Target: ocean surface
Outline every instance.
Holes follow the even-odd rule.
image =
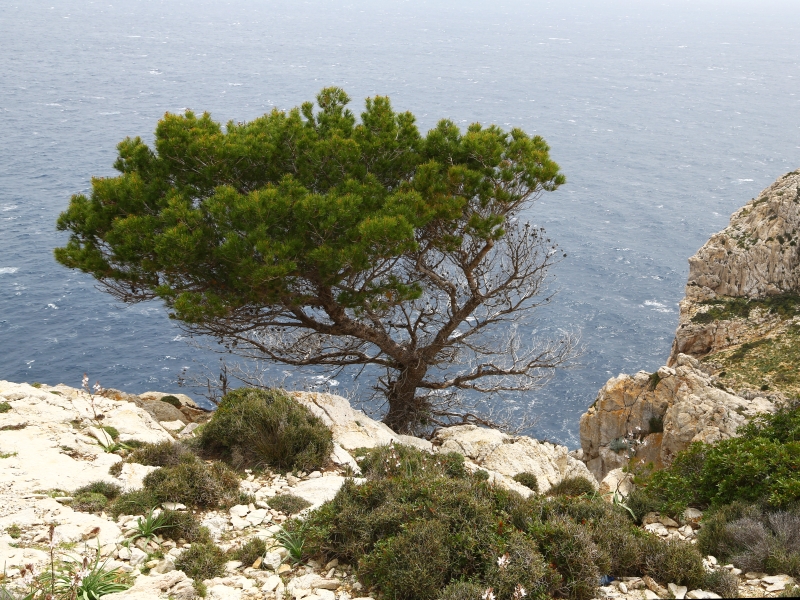
[[[558,192],[545,195],[526,216],[545,229],[569,256],[552,270],[555,302],[538,313],[532,335],[558,335],[562,329],[580,333],[585,352],[573,368],[561,372],[541,391],[492,400],[539,421],[528,433],[578,447],[578,419],[608,377],[662,366],[668,355],[691,256],[712,233],[725,227],[731,213],[779,176],[800,166],[800,2],[790,1],[473,1],[213,1],[128,0],[118,3],[63,0],[2,1],[0,11],[0,379],[79,386],[83,372],[103,385],[139,393],[149,390],[184,391],[200,399],[198,390],[177,388],[180,373],[217,376],[220,357],[210,349],[192,348],[158,302],[126,308],[95,288],[91,277],[58,266],[51,252],[67,240],[54,224],[72,194],[88,190],[92,176],[112,176],[116,144],[128,135],[151,140],[155,124],[165,112],[208,111],[220,122],[249,120],[275,107],[290,108],[310,99],[325,85],[345,87],[358,113],[367,95],[390,95],[395,108],[414,112],[423,131],[445,116],[464,126],[476,120],[544,135],[569,181]],[[295,389],[319,384],[316,373],[269,366],[266,374]],[[347,373],[327,386],[360,397]]]

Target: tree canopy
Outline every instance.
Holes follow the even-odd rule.
[[[421,136],[412,114],[395,112],[387,97],[369,98],[359,121],[346,106],[350,100],[341,88],[325,88],[315,99],[287,112],[275,110],[247,123],[216,123],[208,113],[166,114],[156,127],[154,149],[137,137],[118,144],[117,177],[92,179],[91,195],[75,195],[57,225],[71,234],[67,245],[54,251],[59,263],[92,274],[106,290],[127,304],[159,298],[190,333],[214,336],[237,353],[297,366],[378,367],[382,373],[373,385],[389,400],[385,422],[400,432],[477,418],[455,408],[451,392],[469,389],[488,392],[529,389],[571,353],[569,338],[536,343],[514,327],[525,313],[547,299],[540,296],[548,267],[560,256],[543,231],[519,220],[520,215],[543,191],[552,191],[565,182],[542,137],[473,123],[464,133],[448,119]]]

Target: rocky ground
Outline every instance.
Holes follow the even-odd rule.
[[[24,585],[27,564],[39,573],[50,561],[49,528],[55,525],[56,552],[63,557],[99,553],[109,569],[118,569],[136,578],[133,587],[125,592],[104,596],[110,600],[193,599],[193,581],[175,567],[176,560],[189,544],[156,538],[129,542],[142,515],[121,515],[115,520],[105,514],[90,514],[71,509],[69,491],[97,480],[117,483],[127,490],[136,489],[152,467],[127,462],[118,477],[109,476],[109,467],[121,460],[104,426],[115,428],[120,440],[165,441],[194,435],[195,419],[207,418],[183,396],[177,412],[190,407],[191,418],[181,419],[172,411],[147,406],[147,402],[160,402],[158,393],[149,395],[150,400],[133,402],[128,395],[112,392],[108,398],[60,385],[54,387],[0,382],[0,402],[7,402],[11,409],[0,414],[0,537],[0,561],[5,567],[4,583],[12,588]],[[432,451],[458,451],[467,458],[467,468],[487,470],[491,481],[527,494],[531,491],[510,478],[523,470],[536,474],[542,492],[568,476],[581,475],[594,480],[584,464],[568,453],[565,447],[467,425],[443,430],[431,442],[399,435],[354,409],[343,398],[325,394],[295,393],[295,397],[322,418],[334,433],[335,449],[325,471],[281,475],[273,472],[247,473],[239,487],[255,499],[251,504],[233,506],[229,511],[206,511],[200,518],[221,550],[234,550],[256,536],[266,541],[269,551],[252,565],[229,560],[225,576],[204,581],[209,598],[223,600],[293,598],[299,600],[346,600],[369,597],[354,575],[353,566],[336,563],[293,565],[275,536],[289,515],[270,507],[270,499],[287,492],[311,503],[310,510],[333,497],[347,476],[358,476],[358,465],[350,450],[390,443],[405,443]],[[645,578],[622,578],[599,588],[601,598],[701,598],[717,596],[701,590],[691,590]],[[791,581],[788,577],[736,572],[732,565],[717,565],[713,557],[706,558],[707,569],[731,569],[740,577],[740,592],[745,596],[774,597]],[[682,524],[650,514],[643,527],[663,537],[692,541],[703,515],[690,511]],[[625,478],[618,469],[601,484],[601,491],[625,491]]]

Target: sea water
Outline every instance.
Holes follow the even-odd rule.
[[[524,216],[545,228],[569,256],[553,269],[554,303],[538,312],[528,334],[547,337],[567,330],[581,334],[584,356],[537,392],[501,395],[489,402],[539,420],[529,433],[577,447],[578,419],[605,381],[621,372],[657,369],[668,356],[687,273],[687,260],[714,232],[726,227],[729,215],[783,173],[800,167],[800,3],[793,1],[493,1],[221,1],[5,0],[0,7],[0,379],[79,385],[84,372],[105,386],[135,392],[171,390],[182,371],[216,378],[220,357],[212,351],[192,348],[158,302],[125,307],[97,289],[89,276],[63,268],[53,260],[52,250],[67,240],[54,224],[72,194],[89,191],[91,176],[114,176],[115,145],[127,135],[151,140],[156,121],[166,112],[208,111],[221,122],[249,120],[274,108],[292,108],[331,84],[347,89],[357,113],[367,95],[390,95],[395,109],[415,112],[424,131],[446,116],[463,127],[475,121],[544,135],[569,181],[558,192],[546,195]],[[312,387],[324,381],[320,374],[277,366],[266,371],[289,387]],[[359,397],[349,373],[324,385]]]

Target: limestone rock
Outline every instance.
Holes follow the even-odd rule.
[[[157,576],[148,576],[144,575],[137,577],[133,587],[124,592],[113,593],[102,596],[106,600],[157,600],[163,598],[168,598],[176,600],[192,600],[196,596],[192,581],[183,571],[171,571]]]
[[[358,448],[371,448],[392,443],[397,443],[414,446],[426,450],[431,450],[431,443],[416,437],[395,434],[387,425],[370,418],[363,413],[352,408],[346,398],[331,394],[312,392],[289,392],[292,397],[305,406],[325,423],[332,430],[334,441],[346,450],[352,450]]]
[[[619,499],[624,499],[630,494],[634,487],[631,474],[623,472],[622,468],[616,468],[611,471],[604,477],[599,486],[598,491],[608,502],[613,502],[615,493]]]
[[[513,476],[523,472],[529,472],[537,477],[540,492],[544,492],[565,478],[579,476],[585,477],[596,484],[595,479],[582,462],[569,455],[566,447],[545,442],[541,442],[525,436],[511,436],[496,430],[481,428],[474,425],[460,425],[439,430],[434,439],[434,444],[438,445],[440,452],[457,452],[487,471],[495,473],[510,481]],[[515,489],[519,485],[514,482],[505,486]],[[531,492],[526,489],[520,493],[527,495]]]
[[[765,315],[751,319],[735,319],[704,324],[692,322],[692,317],[706,308],[700,302],[720,297],[740,297],[755,298],[800,291],[800,247],[795,239],[800,228],[800,171],[795,171],[780,178],[757,197],[734,213],[727,228],[713,236],[689,261],[690,266],[685,298],[680,304],[680,318],[669,364],[673,364],[681,353],[697,356],[702,356],[764,335],[779,324],[779,319]]]
[[[714,442],[735,436],[737,428],[758,412],[771,412],[775,410],[773,403],[760,396],[749,400],[716,387],[714,378],[703,371],[698,361],[686,355],[679,355],[675,368],[661,367],[654,376],[642,371],[633,376],[621,375],[608,381],[600,391],[594,405],[580,418],[580,435],[584,461],[597,478],[602,480],[609,472],[627,463],[631,452],[614,452],[608,446],[615,440],[635,438],[636,442],[631,448],[641,462],[653,462],[657,468],[669,463],[675,455],[695,441]],[[664,431],[650,433],[650,419],[660,420]]]

